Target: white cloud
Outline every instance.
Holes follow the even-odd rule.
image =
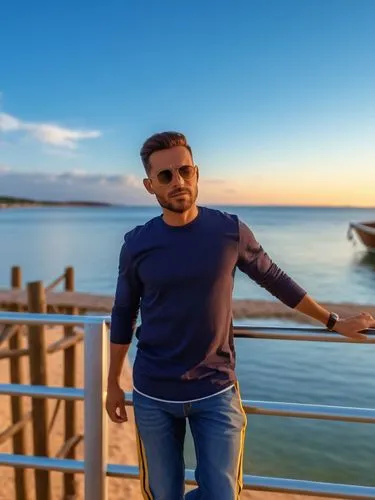
[[[18,130],[21,128],[21,122],[12,116],[5,113],[0,113],[0,130],[6,132]]]
[[[77,146],[77,142],[83,139],[98,138],[102,134],[98,131],[93,131],[71,130],[54,125],[42,124],[25,124],[24,128],[30,132],[40,142],[59,147],[65,147],[71,149],[75,149]]]
[[[6,133],[19,132],[23,132],[40,142],[54,147],[70,149],[77,149],[79,141],[87,139],[92,139],[100,137],[103,134],[98,130],[86,130],[66,128],[55,124],[45,123],[38,123],[23,121],[11,115],[0,112],[0,131]]]

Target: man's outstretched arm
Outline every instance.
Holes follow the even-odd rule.
[[[246,224],[240,221],[239,226],[239,258],[237,264],[240,270],[247,274],[253,280],[286,305],[320,322],[326,327],[331,313],[318,303],[299,285],[289,276],[274,263],[256,239],[253,233]],[[368,328],[375,328],[375,321],[371,314],[365,312],[358,315],[348,317],[337,321],[332,329],[338,333],[354,339],[364,339],[367,337],[359,332]]]

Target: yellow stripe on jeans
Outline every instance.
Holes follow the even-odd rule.
[[[238,485],[237,494],[237,500],[239,500],[241,492],[243,488],[243,460],[245,441],[246,432],[247,424],[247,417],[243,407],[241,399],[239,385],[238,380],[235,385],[239,398],[240,402],[240,407],[243,414],[245,420],[244,425],[241,431],[240,444],[240,448],[238,460],[237,473],[237,481]]]
[[[142,495],[145,500],[153,500],[153,496],[150,489],[149,480],[149,476],[148,472],[146,456],[144,446],[139,433],[138,429],[136,429],[136,435],[138,458],[139,462],[141,491]]]

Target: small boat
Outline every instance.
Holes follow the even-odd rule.
[[[348,235],[348,239],[354,241],[353,231],[355,232],[358,238],[367,249],[370,252],[375,252],[375,221],[371,221],[369,222],[350,222],[349,225]]]

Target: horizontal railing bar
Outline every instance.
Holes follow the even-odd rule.
[[[375,499],[375,487],[346,484],[318,482],[312,481],[270,477],[266,477],[250,475],[244,475],[244,489],[249,490],[265,491],[292,494],[298,494],[310,496],[326,497],[355,500],[361,499],[366,500]]]
[[[313,326],[286,326],[282,327],[276,326],[267,326],[269,325],[260,326],[235,325],[234,330],[240,333],[243,331],[247,331],[256,332],[260,330],[265,331],[270,333],[275,332],[283,331],[288,332],[292,331],[293,332],[302,332],[300,331],[313,332],[323,334],[325,334],[330,331],[323,327]],[[367,333],[375,334],[375,328],[371,328],[366,330]]]
[[[365,332],[365,335],[369,335],[369,338],[362,340],[352,339],[336,334],[326,334],[326,336],[310,334],[309,333],[301,335],[295,334],[271,333],[259,332],[245,332],[237,333],[234,329],[234,337],[237,338],[260,339],[269,340],[277,340],[311,342],[322,342],[326,343],[330,342],[335,343],[375,344],[375,337],[372,339],[372,333]]]
[[[21,468],[26,468],[71,473],[84,473],[84,461],[71,459],[64,459],[48,457],[43,457],[28,455],[19,455],[4,453],[0,453],[0,465]]]
[[[337,421],[365,423],[375,424],[375,408],[361,408],[313,404],[278,402],[270,401],[242,400],[243,409],[247,415],[254,415],[275,416]],[[125,404],[132,407],[132,396],[131,392],[125,392]]]
[[[375,329],[362,330],[364,334],[369,337],[365,340],[356,340],[348,338],[323,328],[303,327],[271,327],[263,326],[259,327],[251,326],[240,326],[234,325],[233,332],[236,338],[270,339],[275,340],[284,340],[326,342],[348,343],[375,344]]]
[[[274,327],[266,326],[262,327],[250,326],[240,326],[234,325],[234,336],[237,338],[249,338],[283,340],[333,342],[343,342],[367,344],[375,343],[375,333],[375,329],[370,329],[364,330],[365,334],[370,337],[374,337],[363,341],[353,340],[331,332],[324,328],[312,327]],[[98,316],[70,315],[62,314],[22,313],[13,312],[0,312],[0,323],[11,324],[24,324],[67,325],[83,325],[91,323],[99,323],[103,321],[110,325],[111,319],[110,315]]]
[[[344,421],[348,422],[375,423],[375,408],[368,408],[337,406],[313,404],[280,402],[253,400],[247,400],[243,399],[242,403],[245,413],[251,415],[256,414],[260,415],[305,418],[324,420]],[[125,405],[132,406],[132,392],[125,392]]]
[[[375,499],[375,487],[328,483],[301,480],[267,477],[248,475],[244,474],[244,489],[249,490],[272,491],[286,493],[295,493],[309,495],[335,497],[350,499]],[[84,462],[79,460],[17,455],[2,453],[0,456],[0,465],[22,468],[38,469],[68,473],[84,473]],[[130,466],[115,464],[108,464],[106,470],[106,475],[110,477],[118,477],[130,479],[139,479],[139,470],[137,466]],[[188,484],[196,484],[193,470],[186,470],[185,475],[185,482]]]
[[[0,384],[0,394],[14,396],[28,396],[38,398],[58,399],[65,400],[84,400],[84,388],[77,388],[53,386],[17,384]]]
[[[352,422],[371,423],[375,423],[375,409],[369,408],[357,408],[338,406],[307,404],[297,403],[275,402],[243,400],[243,406],[246,413],[249,414],[303,418]],[[84,400],[84,389],[64,387],[38,386],[15,384],[0,384],[0,394],[16,396],[15,395],[43,398],[70,400]],[[126,405],[132,406],[132,396],[131,392],[124,393]]]
[[[244,400],[243,405],[246,414],[256,414],[272,416],[279,416],[299,418],[307,418],[323,420],[328,420],[350,422],[371,423],[375,423],[375,409],[369,408],[364,408],[346,407],[326,405],[279,402],[253,401],[248,401]]]
[[[8,312],[0,312],[0,323],[13,324],[25,324],[65,325],[75,325],[96,324],[104,322],[109,323],[110,321],[110,316],[77,315],[59,314],[28,313]]]

